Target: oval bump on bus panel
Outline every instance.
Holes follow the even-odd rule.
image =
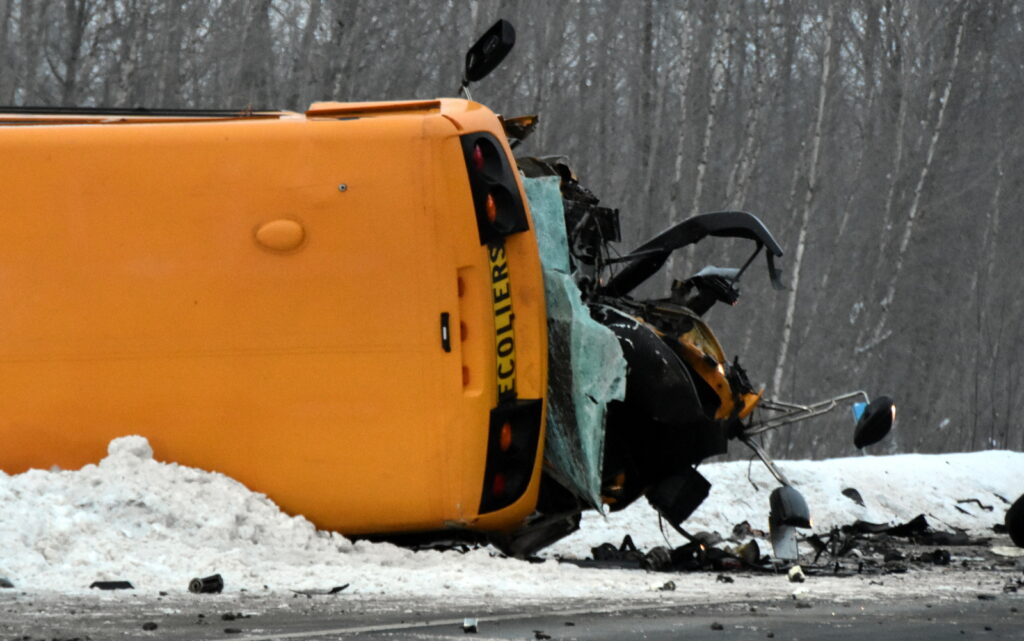
[[[277,251],[290,251],[298,248],[305,241],[305,230],[299,222],[288,219],[278,219],[263,224],[256,230],[256,241],[265,248]]]

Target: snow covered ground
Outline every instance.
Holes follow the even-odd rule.
[[[875,523],[899,523],[924,513],[933,528],[942,530],[961,529],[980,534],[991,534],[992,525],[1003,522],[1008,506],[1024,492],[1024,452],[987,451],[966,454],[871,456],[813,461],[782,461],[777,464],[807,501],[816,533],[859,520]],[[712,484],[711,495],[684,524],[688,532],[717,532],[728,538],[734,525],[746,521],[756,530],[768,530],[769,494],[778,484],[759,461],[714,463],[701,466],[700,471]],[[586,514],[580,531],[548,549],[549,553],[570,555],[582,553],[605,541],[615,541],[629,532],[639,548],[661,545],[679,546],[686,541],[667,526],[663,535],[655,512],[642,500],[621,512],[606,516]],[[864,503],[863,507],[842,492],[849,488],[855,489]]]
[[[13,476],[0,473],[0,573],[23,592],[81,594],[96,580],[129,580],[139,592],[185,594],[190,578],[219,573],[225,578],[225,592],[271,593],[351,584],[345,594],[370,598],[421,598],[550,600],[582,598],[632,599],[691,598],[715,588],[714,576],[689,576],[671,597],[657,590],[667,579],[665,574],[620,570],[586,569],[556,562],[532,563],[497,557],[489,548],[466,553],[414,552],[387,544],[353,543],[335,534],[319,532],[304,518],[285,515],[269,499],[222,475],[155,460],[144,438],[133,436],[114,440],[104,461],[77,471],[32,471]],[[959,528],[990,533],[991,526],[1002,521],[1009,502],[1024,492],[1024,453],[993,451],[969,454],[920,455],[781,462],[781,467],[808,499],[817,531],[854,521],[903,522],[923,512],[937,529]],[[704,465],[700,470],[713,482],[712,495],[685,525],[692,531],[717,531],[727,537],[736,523],[746,520],[756,529],[767,529],[768,495],[774,485],[760,463],[731,462]],[[548,549],[548,556],[588,557],[592,546],[605,542],[618,543],[628,532],[640,548],[667,544],[655,514],[643,501],[618,514],[587,516],[580,532]],[[832,579],[807,588],[841,596],[846,592],[863,597],[882,589],[855,582]],[[764,590],[761,578],[750,577],[740,590]],[[865,501],[862,507],[841,492],[854,487]],[[682,539],[670,533],[668,545],[679,545]],[[793,590],[777,581],[773,589]]]

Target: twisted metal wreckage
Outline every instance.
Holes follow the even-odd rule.
[[[713,332],[701,318],[717,303],[735,304],[739,297],[739,280],[763,250],[770,282],[777,291],[785,289],[776,261],[784,254],[779,244],[758,217],[743,211],[706,212],[673,225],[625,255],[615,255],[612,244],[621,241],[619,211],[605,206],[579,181],[564,157],[517,157],[541,251],[549,321],[549,393],[546,462],[537,512],[520,530],[498,541],[509,552],[526,555],[577,529],[583,509],[620,510],[642,496],[680,533],[693,540],[681,525],[709,494],[710,484],[696,469],[704,459],[726,453],[730,439],[750,447],[781,485],[770,494],[770,528],[776,557],[796,558],[796,529],[811,526],[807,503],[757,440],[761,434],[821,415],[852,402],[856,419],[853,444],[859,449],[884,439],[895,419],[895,405],[887,395],[872,400],[862,391],[850,392],[807,405],[765,397],[765,390],[753,387],[737,356],[730,362]],[[739,268],[708,266],[683,280],[672,280],[667,297],[639,297],[636,291],[666,265],[673,253],[710,238],[739,239],[753,244],[750,255]],[[501,20],[469,51],[467,67],[486,49],[500,62],[514,42],[514,29]],[[537,127],[537,115],[502,120],[513,150]]]

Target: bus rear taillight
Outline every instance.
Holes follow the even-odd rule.
[[[510,422],[506,422],[501,429],[499,437],[499,445],[502,452],[506,452],[511,448],[513,435],[513,430]]]
[[[499,243],[504,236],[529,229],[524,203],[516,179],[515,172],[500,143],[492,134],[484,131],[460,136],[468,173],[481,244]]]
[[[478,143],[474,144],[471,158],[472,160],[472,169],[479,172],[483,170],[485,166],[485,158],[482,146]]]
[[[503,404],[491,411],[490,416],[487,455],[482,495],[479,513],[492,512],[510,506],[525,493],[533,475],[539,441],[542,413],[542,400],[520,400]]]

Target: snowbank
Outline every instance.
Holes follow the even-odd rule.
[[[33,471],[11,476],[0,472],[0,576],[9,578],[19,589],[82,592],[95,580],[129,580],[140,590],[184,592],[190,578],[218,573],[224,576],[227,591],[279,591],[330,587],[350,582],[350,593],[368,595],[503,598],[653,597],[666,576],[639,572],[582,569],[550,561],[538,564],[498,558],[486,549],[466,553],[413,552],[386,544],[353,543],[336,534],[319,532],[305,518],[284,515],[271,500],[222,475],[155,460],[147,440],[132,435],[111,442],[107,458],[76,471]],[[945,456],[906,456],[781,463],[806,496],[820,528],[861,519],[873,521],[906,520],[921,512],[933,516],[935,525],[982,529],[1002,519],[1006,506],[998,496],[1011,500],[1024,491],[1024,453],[988,452]],[[756,490],[749,484],[745,463],[722,463],[701,468],[715,485],[711,497],[686,526],[694,530],[717,530],[726,535],[736,523],[747,519],[754,527],[766,527],[767,497],[772,486],[758,464],[751,469]],[[655,516],[645,504],[604,519],[598,515],[586,519],[582,531],[551,549],[553,553],[586,558],[591,546],[631,533],[640,546],[664,544]],[[846,487],[856,487],[866,501],[863,508],[839,493]],[[955,510],[955,499],[970,498],[994,507],[991,513],[973,503],[958,504],[968,515]]]
[[[650,592],[659,578],[633,573],[597,573],[551,562],[536,564],[494,557],[487,549],[467,553],[413,552],[387,544],[352,543],[340,535],[317,531],[308,520],[283,514],[274,503],[224,475],[153,460],[151,447],[143,437],[133,436],[113,440],[106,459],[77,471],[30,471],[13,477],[0,472],[0,573],[19,589],[83,592],[96,580],[129,580],[137,589],[183,592],[191,578],[221,573],[228,592],[328,588],[350,582],[349,592],[392,596],[459,595],[528,597],[537,596],[573,598],[601,592],[618,595]]]
[[[1008,506],[1024,492],[1024,452],[988,451],[962,454],[870,456],[813,461],[779,461],[779,466],[808,502],[815,532],[826,532],[833,527],[850,524],[857,520],[897,524],[924,513],[933,528],[947,530],[957,528],[978,534],[991,534],[992,525],[1003,522]],[[736,524],[746,521],[756,530],[768,530],[768,495],[778,484],[758,461],[714,463],[701,466],[700,471],[712,484],[711,495],[683,525],[692,533],[710,531],[728,537]],[[621,512],[609,515],[585,514],[581,531],[549,548],[548,553],[572,555],[607,541],[618,543],[628,532],[639,547],[645,548],[656,545],[679,545],[686,542],[667,525],[663,535],[655,511],[641,500]],[[842,492],[848,488],[856,489],[864,503],[863,507]]]

